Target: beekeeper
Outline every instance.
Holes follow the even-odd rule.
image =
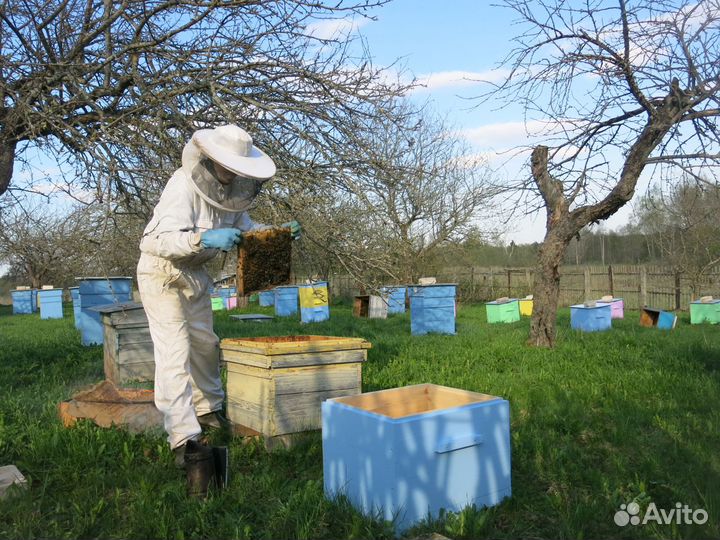
[[[276,167],[272,159],[254,145],[250,135],[235,124],[196,131],[183,149],[181,166],[168,181],[140,243],[141,254],[137,268],[139,289],[154,345],[155,368],[155,404],[164,416],[164,426],[178,466],[183,466],[185,445],[190,440],[199,440],[203,427],[218,428],[227,423],[221,412],[224,398],[219,369],[219,339],[213,331],[213,318],[210,295],[212,280],[203,265],[222,251],[227,251],[242,242],[242,233],[267,227],[253,222],[247,213],[265,181],[275,175]],[[296,221],[283,225],[290,226],[294,239],[301,233]]]

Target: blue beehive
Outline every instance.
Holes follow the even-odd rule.
[[[321,405],[324,491],[331,498],[343,494],[363,513],[374,516],[378,511],[384,519],[393,520],[399,533],[429,516],[437,517],[442,509],[457,512],[469,505],[492,506],[511,495],[511,459],[509,402],[498,397],[430,384],[418,385],[325,400]]]
[[[71,295],[73,308],[74,319],[75,327],[79,329],[80,327],[80,310],[79,287],[70,287],[69,290]]]
[[[387,311],[388,315],[392,314],[403,313],[406,311],[406,295],[407,291],[406,287],[396,286],[387,286],[380,289],[381,294],[387,299]]]
[[[76,278],[79,282],[80,318],[79,327],[83,345],[103,344],[103,326],[99,312],[88,309],[96,306],[117,303],[128,302],[132,300],[132,277],[85,277]]]
[[[301,322],[305,323],[314,322],[321,322],[329,319],[329,299],[328,286],[327,282],[315,282],[317,283],[298,285],[298,293],[300,308]]]
[[[586,332],[601,331],[607,330],[611,328],[611,308],[610,304],[598,304],[594,306],[587,306],[580,304],[571,306],[571,328],[581,330]]]
[[[275,298],[275,294],[274,290],[269,290],[267,291],[263,291],[259,292],[259,305],[266,307],[274,305]]]
[[[33,314],[32,290],[28,289],[26,290],[15,290],[11,291],[11,295],[13,304],[13,314]]]
[[[63,289],[43,289],[38,292],[38,296],[40,300],[40,319],[59,319],[63,318],[62,297],[63,293]]]
[[[298,300],[299,298],[297,286],[279,286],[274,289],[275,297],[275,314],[280,317],[284,317],[296,315],[298,311]]]
[[[430,333],[436,333],[455,334],[456,330],[455,317],[455,302],[456,284],[434,284],[430,285],[415,285],[409,287],[409,291],[411,318],[411,334],[420,335]]]

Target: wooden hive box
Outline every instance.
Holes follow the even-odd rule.
[[[341,398],[330,399],[322,403],[323,473],[325,494],[331,498],[343,493],[362,513],[375,516],[379,511],[386,520],[394,520],[399,533],[431,515],[436,518],[443,509],[456,512],[471,504],[481,507],[495,505],[511,494],[510,414],[508,401],[494,396],[431,384],[421,384]]]
[[[96,306],[92,309],[100,314],[103,326],[104,371],[107,379],[118,386],[130,381],[153,381],[155,369],[154,354],[154,347],[150,333],[147,316],[141,303],[135,302],[124,303]]]
[[[361,365],[366,359],[370,343],[361,338],[304,335],[297,336],[263,337],[235,339],[229,338],[220,341],[221,358],[227,367],[227,413],[231,422],[258,432],[266,437],[274,437],[321,428],[321,402],[325,399],[361,393]]]
[[[646,306],[642,308],[640,318],[640,326],[645,327],[656,327],[660,329],[674,329],[677,322],[677,317],[675,314],[658,309]]]
[[[609,304],[611,307],[611,319],[624,319],[624,300],[621,298],[603,297],[595,302],[599,305],[604,304]]]

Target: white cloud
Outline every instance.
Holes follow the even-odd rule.
[[[331,19],[318,21],[314,23],[309,24],[306,29],[307,33],[318,39],[326,40],[346,37],[351,34],[354,33],[368,22],[368,19],[356,19],[342,18],[340,19]]]
[[[509,73],[505,70],[492,70],[479,72],[456,70],[424,74],[420,75],[416,78],[416,82],[419,86],[414,89],[413,92],[432,91],[445,88],[465,87],[474,86],[490,83],[497,83],[503,81]]]
[[[480,149],[485,149],[500,150],[519,147],[530,144],[543,132],[547,130],[549,126],[547,122],[537,121],[521,122],[523,121],[517,121],[513,122],[505,122],[485,125],[473,128],[468,128],[461,131],[461,135],[474,146]]]

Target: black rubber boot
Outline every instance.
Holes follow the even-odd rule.
[[[187,494],[189,497],[202,498],[206,498],[211,485],[216,485],[215,454],[212,447],[207,446],[193,440],[189,440],[186,444],[184,457],[187,482]]]

